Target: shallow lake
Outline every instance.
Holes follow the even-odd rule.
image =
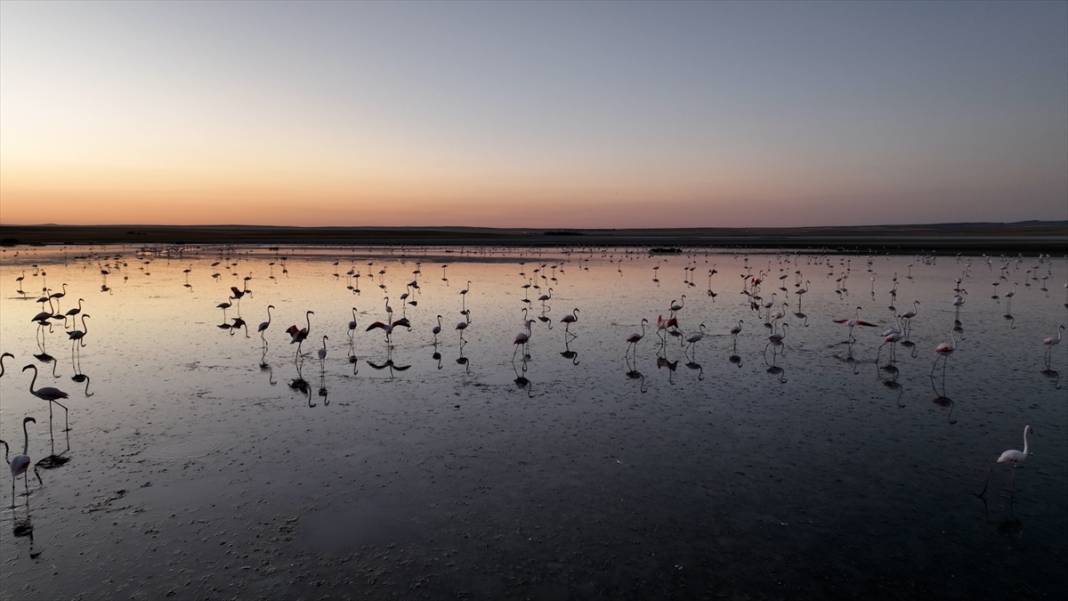
[[[1068,591],[1068,391],[1068,343],[1055,346],[1047,363],[1043,341],[1068,319],[1065,258],[908,256],[696,251],[664,256],[629,250],[496,249],[194,248],[111,246],[3,250],[0,268],[0,351],[12,353],[0,382],[0,436],[21,454],[25,415],[32,461],[47,460],[15,483],[14,510],[7,476],[0,487],[0,599],[410,598],[888,598],[1053,599]],[[1003,450],[1023,448],[1023,426],[1032,425],[1028,458],[1018,469],[994,463]],[[65,390],[67,412],[30,394],[34,364],[36,384]],[[79,303],[85,319],[30,321],[41,311],[64,314]],[[525,316],[532,321],[527,346],[514,346]],[[902,329],[899,342],[880,346],[890,326]],[[310,325],[299,356],[291,335]],[[954,347],[944,358],[933,350],[942,342]],[[375,322],[398,323],[388,337]],[[262,339],[256,328],[274,306]],[[678,325],[656,328],[674,312]],[[67,330],[86,332],[72,344]]]

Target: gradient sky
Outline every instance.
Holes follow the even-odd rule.
[[[1068,2],[642,4],[396,3],[1,3],[0,8],[0,223],[234,223],[316,225],[445,225],[625,227],[859,224],[1068,218]]]

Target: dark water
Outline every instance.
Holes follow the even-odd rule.
[[[1047,368],[1042,343],[1068,317],[1065,259],[714,254],[659,257],[623,252],[564,253],[541,250],[357,254],[347,249],[186,250],[183,256],[139,256],[131,246],[47,251],[6,250],[0,270],[0,350],[14,354],[0,383],[0,436],[20,452],[22,417],[31,415],[29,455],[61,458],[17,486],[14,513],[5,480],[0,527],[0,596],[4,599],[349,598],[881,598],[1060,599],[1068,588],[1068,396],[1061,383],[1068,370],[1068,343],[1056,347]],[[73,351],[60,319],[51,333],[31,323],[44,285],[56,292],[67,283],[60,313],[83,301],[87,336]],[[50,429],[48,404],[30,394],[28,363],[40,366],[37,385],[68,391],[69,433],[57,406]],[[897,345],[893,372],[880,334],[920,300],[909,337],[915,346]],[[682,339],[707,327],[690,354],[670,332],[661,345],[654,324],[685,293],[678,319]],[[1004,449],[1021,449],[1024,424],[1034,427],[1029,455],[1010,490],[1010,468],[993,462]],[[246,288],[251,291],[225,313],[248,321],[250,331],[219,328],[230,287]],[[389,347],[381,330],[364,331],[371,322],[386,319],[386,295],[397,319],[404,313],[413,328],[396,327]],[[284,329],[304,322],[304,311],[314,310],[302,360]],[[535,322],[526,352],[512,353],[525,308]],[[769,347],[765,322],[787,323],[784,351]],[[935,345],[949,341],[955,325],[956,351],[932,371]],[[626,340],[644,317],[653,323],[629,359]],[[750,309],[752,294],[770,301],[772,315],[790,303],[781,321]],[[831,319],[855,317],[880,325],[849,331]],[[274,304],[266,351],[255,330]],[[350,347],[347,325],[355,305],[359,324]],[[580,309],[568,337],[560,317]],[[440,313],[444,326],[435,347],[431,331]],[[743,319],[736,347],[728,330]],[[324,363],[315,353],[329,335]],[[746,273],[766,280],[754,290]]]

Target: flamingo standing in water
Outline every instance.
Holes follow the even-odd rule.
[[[83,298],[78,298],[78,306],[70,309],[65,313],[66,318],[75,318],[75,316],[81,312],[81,307],[84,300]]]
[[[348,334],[350,339],[352,339],[355,333],[356,329],[358,325],[357,320],[357,311],[356,307],[352,307],[352,320],[348,324]]]
[[[568,314],[561,318],[560,322],[565,324],[565,337],[569,334],[574,337],[577,336],[570,333],[569,330],[570,325],[577,322],[577,314],[580,310],[578,308],[574,308],[572,313]]]
[[[706,326],[702,322],[699,326],[699,332],[691,335],[685,339],[689,346],[691,353],[691,359],[693,359],[695,355],[695,347],[696,343],[702,340],[705,335]]]
[[[948,361],[948,358],[955,350],[957,343],[955,333],[952,329],[949,334],[950,336],[950,342],[943,342],[937,345],[934,351],[936,353],[936,357],[932,367],[931,375],[933,375],[939,360],[943,360],[943,368],[945,371],[945,366]]]
[[[67,333],[68,337],[72,342],[72,346],[80,341],[84,347],[84,338],[87,333],[87,326],[84,320],[92,316],[88,314],[81,314],[82,330],[72,330]]]
[[[625,340],[628,344],[628,351],[632,349],[636,359],[636,346],[639,341],[644,338],[646,331],[646,326],[648,323],[648,319],[644,318],[641,321],[641,333],[633,333]]]
[[[542,305],[542,307],[544,310],[546,302],[552,299],[553,289],[554,288],[550,287],[547,294],[540,295],[538,298]]]
[[[466,287],[459,292],[462,298],[462,312],[466,310],[466,297],[469,292],[471,285],[471,281],[467,281]]]
[[[1015,480],[1016,468],[1021,464],[1025,462],[1029,455],[1029,436],[1032,432],[1031,425],[1025,425],[1023,432],[1023,450],[1009,449],[1004,451],[996,460],[996,464],[1007,464],[1012,467],[1011,478],[1011,483],[1012,495],[1015,491]],[[977,495],[981,498],[985,496],[989,482],[990,471],[988,471],[987,482],[984,486],[982,491]]]
[[[889,361],[891,366],[896,361],[896,345],[902,338],[902,333],[898,330],[894,328],[890,328],[883,332],[883,342],[879,347],[876,360],[876,365],[878,365],[882,348],[888,344],[891,345],[889,353],[890,357]]]
[[[512,359],[514,361],[516,353],[521,345],[524,350],[524,358],[527,354],[527,345],[532,334],[531,327],[535,322],[532,318],[524,322],[525,331],[518,333],[514,340],[514,349]]]
[[[669,305],[670,313],[670,317],[674,317],[676,313],[684,308],[685,299],[687,295],[683,294],[679,302],[673,299]]]
[[[273,305],[267,305],[267,321],[262,322],[258,325],[257,329],[265,346],[267,343],[265,336],[265,332],[269,327],[271,323],[271,310],[275,308]]]
[[[308,337],[310,330],[310,315],[315,313],[309,309],[306,313],[306,327],[301,329],[295,325],[291,325],[286,331],[291,337],[291,343],[298,343],[297,356],[301,355],[301,349],[303,341]]]
[[[442,329],[441,321],[442,317],[439,313],[436,317],[437,321],[437,325],[432,328],[432,333],[434,337],[434,344],[437,345],[437,336],[441,333]]]
[[[742,330],[743,320],[739,320],[736,326],[732,327],[729,333],[733,337],[735,344],[739,334],[740,334]]]
[[[65,413],[65,431],[70,430],[68,417],[69,413],[68,408],[58,400],[68,398],[68,393],[53,387],[43,387],[39,389],[34,389],[34,385],[38,374],[37,367],[32,364],[27,364],[21,371],[25,371],[29,369],[33,369],[33,375],[29,387],[29,391],[35,396],[45,401],[49,402],[50,418],[50,422],[52,415],[52,404],[55,403],[64,409]]]
[[[918,313],[918,307],[920,303],[918,300],[914,300],[913,309],[901,315],[900,318],[902,321],[902,335],[907,338],[911,335],[911,321]]]
[[[1056,337],[1047,337],[1043,339],[1043,344],[1045,347],[1044,359],[1047,369],[1051,365],[1052,353],[1055,346],[1060,344],[1062,339],[1062,335],[1065,330],[1065,325],[1061,324],[1058,328]]]
[[[328,336],[324,335],[322,339],[322,347],[318,351],[318,357],[320,361],[321,369],[324,365],[327,355],[327,350],[326,343],[328,339]]]
[[[11,472],[12,480],[12,503],[11,508],[15,509],[15,482],[19,475],[23,475],[26,488],[28,495],[28,487],[27,472],[32,460],[28,455],[28,436],[27,423],[37,423],[34,417],[25,417],[23,421],[24,439],[24,445],[22,453],[9,460],[9,446],[6,441],[0,440],[0,444],[4,445],[4,452],[5,460],[8,464]],[[34,471],[39,483],[43,484],[35,466]]]
[[[772,333],[768,338],[768,342],[765,347],[764,352],[766,357],[766,352],[769,346],[772,347],[773,353],[773,358],[777,350],[783,346],[786,333],[786,329],[790,325],[783,322],[781,333]]]

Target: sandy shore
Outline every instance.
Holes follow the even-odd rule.
[[[1015,223],[982,223],[785,228],[585,229],[564,230],[548,229],[508,229],[453,227],[324,227],[116,225],[94,226],[39,225],[35,226],[0,226],[0,243],[6,246],[25,244],[291,244],[360,245],[539,246],[649,246],[817,248],[841,249],[924,250],[1063,252],[1068,245],[1068,221],[1030,221]]]

